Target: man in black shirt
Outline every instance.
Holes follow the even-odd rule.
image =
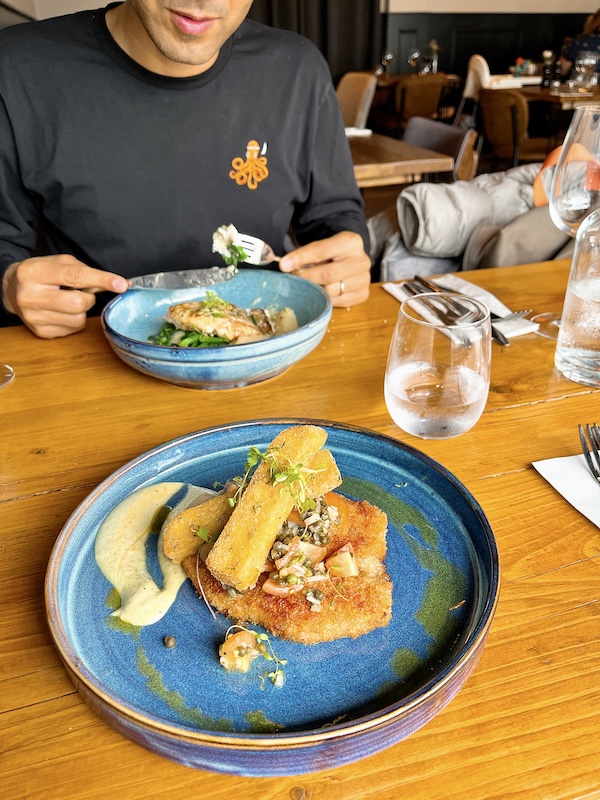
[[[211,251],[213,230],[231,223],[242,232],[261,237],[281,253],[290,228],[299,246],[279,263],[283,271],[296,271],[325,287],[336,305],[349,306],[367,299],[370,279],[367,230],[339,110],[327,66],[317,50],[303,38],[245,20],[251,4],[248,0],[125,0],[102,9],[9,28],[0,33],[0,270],[4,308],[19,317],[40,337],[51,338],[81,330],[99,292],[124,292],[127,277],[151,272],[197,268],[219,262]]]

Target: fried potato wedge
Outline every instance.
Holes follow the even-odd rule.
[[[184,510],[172,518],[162,530],[164,554],[178,565],[186,558],[194,555],[207,542],[214,542],[220,534],[233,511],[233,506],[228,502],[238,488],[231,482],[226,491],[201,504]],[[311,497],[316,498],[326,494],[339,486],[342,480],[334,458],[329,450],[320,450],[308,465],[313,472],[308,473],[306,480],[307,491]],[[198,535],[201,530],[205,535]]]
[[[271,477],[271,465],[262,459],[258,464],[248,485],[241,496],[223,530],[209,554],[206,563],[212,575],[222,584],[244,591],[255,585],[268,557],[269,552],[282,525],[296,504],[295,487],[284,481],[274,483]],[[328,434],[319,426],[303,425],[285,429],[272,441],[268,449],[274,456],[276,463],[282,467],[310,464],[325,442]]]
[[[186,556],[194,555],[206,541],[215,541],[234,510],[229,501],[237,489],[235,485],[230,484],[225,492],[217,495],[199,505],[188,508],[173,517],[164,527],[162,533],[164,555],[176,563],[181,563]],[[198,535],[202,531],[206,531],[205,535]]]

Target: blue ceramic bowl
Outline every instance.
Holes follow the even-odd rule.
[[[254,776],[290,775],[332,768],[371,755],[400,741],[433,718],[459,691],[481,656],[497,603],[499,588],[498,554],[493,534],[480,506],[459,481],[435,461],[407,445],[371,431],[337,423],[314,421],[328,431],[327,447],[332,451],[343,477],[340,493],[376,504],[388,515],[386,567],[394,585],[391,623],[362,636],[309,646],[270,637],[278,658],[287,660],[284,687],[261,686],[260,676],[265,667],[258,661],[246,675],[226,673],[218,663],[217,650],[231,622],[219,614],[214,620],[187,580],[167,614],[157,624],[125,630],[110,624],[111,586],[94,562],[95,536],[107,513],[136,489],[165,480],[210,487],[240,472],[251,445],[264,449],[282,428],[310,421],[277,419],[243,422],[196,432],[159,446],[121,468],[90,494],[68,520],[53,549],[46,578],[46,604],[51,633],[67,669],[80,694],[108,724],[142,746],[184,765],[227,773]],[[148,570],[156,570],[156,544],[147,544]],[[176,647],[168,650],[163,643],[165,635],[175,636]]]
[[[105,333],[114,351],[125,363],[145,374],[185,387],[199,389],[221,389],[245,386],[277,375],[309,354],[319,343],[325,334],[332,312],[331,300],[322,287],[296,276],[275,271],[245,269],[230,280],[208,288],[224,299],[241,307],[270,307],[278,309],[289,305],[295,312],[300,326],[296,330],[273,338],[251,343],[204,348],[182,348],[152,344],[147,338],[160,330],[169,306],[202,298],[208,289],[174,289],[131,290],[114,298],[103,311],[102,322]]]

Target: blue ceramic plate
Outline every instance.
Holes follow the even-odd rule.
[[[220,389],[244,386],[274,377],[309,354],[321,341],[327,329],[332,312],[331,298],[322,287],[298,276],[274,271],[246,268],[229,280],[214,286],[199,288],[132,290],[117,296],[103,309],[102,320],[104,332],[115,353],[128,365],[147,375],[188,388],[203,389]],[[257,342],[202,348],[186,348],[153,344],[148,338],[160,330],[170,305],[203,299],[207,291],[213,291],[221,298],[243,308],[258,307],[276,309],[290,307],[295,311],[299,327],[293,331]]]
[[[216,622],[186,581],[169,613],[153,626],[126,630],[110,625],[110,586],[94,562],[94,537],[107,513],[134,490],[161,481],[176,481],[209,487],[241,472],[250,445],[265,448],[281,429],[307,420],[262,420],[209,429],[177,439],[146,453],[114,473],[78,507],[59,536],[51,557],[45,586],[50,629],[67,669],[82,695],[107,722],[137,743],[181,763],[210,770],[257,776],[298,774],[341,765],[389,747],[427,722],[454,696],[474,667],[482,651],[497,599],[499,580],[498,554],[490,526],[476,501],[455,477],[418,450],[377,433],[336,423],[319,422],[328,432],[327,446],[333,452],[343,477],[340,493],[379,505],[389,518],[387,567],[394,584],[391,624],[361,637],[308,646],[272,639],[277,657],[287,660],[284,688],[260,683],[267,662],[259,659],[247,675],[225,673],[216,654],[230,622],[218,614]],[[177,643],[174,649],[164,647],[164,636],[174,636]],[[150,569],[156,561],[149,544]]]

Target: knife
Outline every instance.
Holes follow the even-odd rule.
[[[233,266],[220,267],[214,266],[208,268],[155,273],[147,275],[134,277],[129,280],[129,288],[134,289],[158,289],[167,290],[191,288],[201,288],[216,285],[227,281],[234,277],[238,271],[237,267]]]
[[[415,276],[412,280],[427,289],[434,292],[456,291],[444,288],[440,285],[437,285],[421,276]],[[510,345],[510,340],[491,322],[491,334],[493,339],[498,343],[505,346]]]

